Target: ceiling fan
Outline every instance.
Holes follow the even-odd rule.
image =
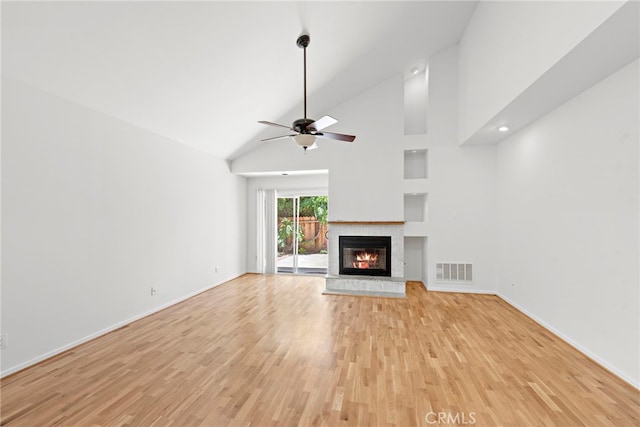
[[[303,49],[304,79],[304,118],[298,119],[294,121],[291,127],[267,121],[260,121],[257,123],[286,128],[295,133],[260,140],[263,142],[289,138],[293,138],[298,145],[303,148],[305,152],[317,148],[316,139],[321,138],[332,139],[347,142],[353,142],[356,136],[322,131],[324,129],[336,123],[336,119],[330,116],[325,116],[317,120],[307,118],[306,67],[306,49],[310,42],[310,36],[304,33],[298,37],[296,44]]]

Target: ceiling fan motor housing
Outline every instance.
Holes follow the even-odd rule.
[[[303,134],[307,134],[311,132],[309,131],[316,130],[312,128],[310,129],[306,128],[311,124],[315,122],[313,119],[306,118],[302,118],[294,121],[292,127],[295,131]]]

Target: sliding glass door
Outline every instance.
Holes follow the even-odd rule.
[[[327,196],[319,195],[308,196],[298,195],[279,196],[277,202],[278,209],[277,228],[277,244],[278,248],[277,273],[318,274],[326,274],[328,267],[327,244],[327,225],[328,201]]]

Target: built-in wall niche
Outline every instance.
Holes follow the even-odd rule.
[[[427,133],[427,123],[428,93],[428,72],[426,68],[416,66],[409,76],[405,78],[404,91],[404,135],[423,135]]]
[[[404,195],[404,216],[405,222],[426,222],[428,214],[427,195],[426,193],[411,193]]]
[[[405,280],[420,281],[426,284],[428,275],[427,274],[427,237],[409,237],[405,236],[404,241],[405,267]]]
[[[417,149],[413,150],[404,150],[404,179],[423,179],[427,178],[427,168],[428,150],[424,149]]]

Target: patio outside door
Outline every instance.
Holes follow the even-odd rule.
[[[277,273],[316,274],[326,275],[328,268],[327,242],[326,238],[327,196],[289,196],[285,197],[278,197],[277,204],[278,209],[277,236],[278,249],[277,268]]]

